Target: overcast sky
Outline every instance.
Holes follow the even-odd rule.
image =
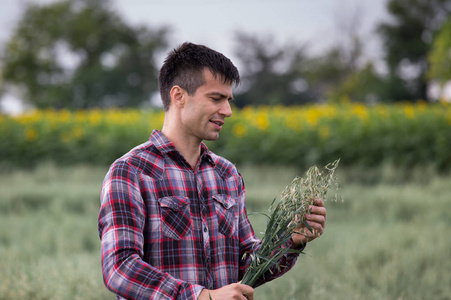
[[[134,25],[145,25],[149,27],[169,26],[171,30],[170,41],[172,48],[186,41],[203,44],[222,52],[231,59],[240,68],[239,63],[235,60],[233,38],[235,30],[266,37],[271,36],[276,44],[282,45],[290,41],[305,45],[312,55],[320,54],[322,50],[326,49],[334,44],[345,42],[344,33],[351,28],[356,31],[363,40],[365,45],[364,52],[368,59],[375,60],[381,59],[380,42],[374,31],[377,24],[388,18],[386,10],[386,0],[226,0],[112,0],[113,9],[123,17],[127,23]],[[56,0],[0,0],[0,50],[10,37],[28,2],[43,4],[54,2]]]
[[[352,20],[359,20],[354,26],[359,34],[365,38],[366,50],[367,55],[371,57],[378,55],[379,49],[377,37],[374,33],[374,29],[377,23],[387,17],[385,0],[229,0],[112,0],[115,10],[130,24],[144,24],[148,26],[158,26],[168,25],[172,29],[171,46],[175,46],[185,41],[190,41],[204,44],[222,52],[233,59],[233,33],[238,30],[258,35],[274,37],[276,43],[282,44],[288,41],[295,41],[307,45],[312,52],[320,51],[333,43],[339,42],[345,26],[352,26]],[[54,0],[0,0],[0,45],[4,44],[10,36],[25,7],[27,2],[40,3],[56,2]]]

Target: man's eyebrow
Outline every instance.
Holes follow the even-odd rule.
[[[234,100],[234,98],[232,94],[229,98],[228,96],[223,94],[219,92],[212,92],[207,94],[210,96],[214,96],[213,95],[217,96],[221,98],[228,98],[228,100]]]

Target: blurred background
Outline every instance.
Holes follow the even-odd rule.
[[[272,299],[282,296],[292,299],[451,299],[451,241],[449,212],[451,208],[451,0],[306,1],[284,0],[213,1],[75,0],[0,0],[0,299],[111,299],[112,295],[103,287],[96,227],[101,183],[109,165],[134,146],[146,141],[152,130],[161,128],[163,119],[157,81],[158,71],[168,51],[186,41],[204,44],[227,55],[241,71],[242,83],[234,92],[234,114],[227,121],[219,140],[208,144],[209,148],[239,165],[246,183],[248,211],[265,211],[273,199],[292,179],[314,164],[321,166],[340,157],[339,180],[342,185],[343,203],[328,202],[328,226],[326,234],[310,246],[291,274],[257,289],[257,299]],[[266,220],[252,215],[252,222],[259,235],[264,229]]]

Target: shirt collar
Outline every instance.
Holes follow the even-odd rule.
[[[153,131],[149,139],[155,147],[159,150],[161,154],[167,154],[171,152],[176,152],[180,155],[181,155],[172,142],[159,130],[153,130]],[[201,146],[201,152],[200,159],[205,159],[210,162],[215,167],[215,163],[207,146],[202,141]]]

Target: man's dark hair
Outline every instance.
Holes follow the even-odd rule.
[[[218,75],[227,83],[238,85],[240,81],[239,73],[237,69],[230,60],[222,54],[205,46],[186,42],[170,52],[166,58],[163,65],[160,70],[159,75],[159,88],[164,110],[167,111],[171,102],[170,91],[175,84],[186,90],[189,96],[193,96],[198,87],[205,83],[203,73],[203,69],[209,69],[216,79]]]

